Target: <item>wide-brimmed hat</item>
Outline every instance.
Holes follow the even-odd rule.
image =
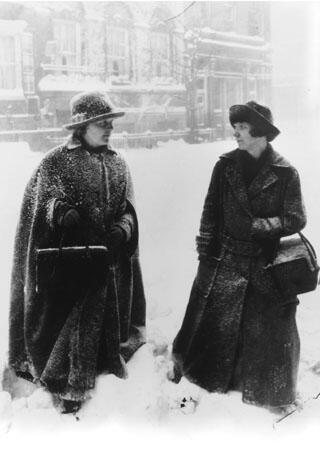
[[[240,104],[231,106],[229,110],[229,118],[231,125],[233,125],[238,122],[247,122],[256,127],[266,136],[268,141],[272,141],[281,131],[273,124],[273,119],[272,114],[270,109],[266,106],[261,105],[254,101],[250,101],[245,104]]]
[[[76,95],[70,100],[71,118],[72,122],[63,126],[66,129],[71,130],[83,125],[99,120],[110,118],[115,118],[123,116],[124,112],[115,111],[110,101],[105,93],[97,91],[91,91],[89,92],[84,92]]]

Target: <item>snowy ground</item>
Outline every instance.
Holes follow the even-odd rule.
[[[170,367],[167,350],[181,323],[197,264],[194,243],[204,199],[213,165],[220,154],[235,147],[232,141],[190,146],[180,141],[163,144],[155,149],[128,150],[124,152],[130,165],[135,185],[141,236],[141,258],[148,304],[148,344],[141,348],[129,363],[129,380],[123,381],[111,375],[99,377],[92,398],[75,417],[59,414],[52,405],[51,398],[45,391],[33,388],[21,379],[16,388],[13,400],[7,392],[0,390],[0,433],[3,443],[12,448],[16,445],[35,450],[32,439],[45,440],[53,431],[65,436],[77,436],[71,446],[87,452],[93,450],[84,437],[89,434],[107,448],[121,439],[121,449],[144,454],[144,450],[157,454],[169,451],[167,445],[179,441],[176,451],[200,451],[203,445],[211,444],[225,452],[239,449],[248,437],[252,443],[259,441],[259,452],[267,451],[273,443],[278,450],[291,448],[300,449],[298,439],[313,439],[320,427],[320,399],[315,399],[320,392],[320,320],[319,291],[302,296],[297,317],[301,340],[301,358],[299,384],[302,408],[283,420],[266,410],[243,404],[239,392],[226,395],[210,394],[183,379],[178,386],[166,381],[166,373]],[[24,185],[43,154],[31,152],[25,143],[2,144],[0,183],[1,218],[0,231],[1,246],[0,271],[2,304],[0,310],[0,370],[4,369],[7,347],[9,282],[14,232]],[[318,198],[320,194],[319,171],[319,158],[315,140],[306,141],[295,132],[294,137],[282,134],[273,145],[299,169],[309,220],[306,232],[320,253]],[[52,438],[46,445],[46,452],[51,454],[56,445]],[[72,444],[65,438],[64,449]],[[151,447],[146,444],[147,439],[153,442]]]

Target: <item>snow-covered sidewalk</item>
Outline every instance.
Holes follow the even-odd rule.
[[[279,417],[264,409],[243,404],[239,393],[234,392],[226,395],[210,394],[183,379],[178,385],[169,382],[166,376],[171,367],[169,356],[170,345],[181,324],[197,263],[194,241],[212,168],[219,155],[235,147],[234,142],[227,141],[210,144],[190,145],[179,141],[163,144],[155,149],[127,150],[125,154],[132,170],[140,222],[141,258],[148,305],[148,343],[140,349],[129,363],[129,377],[125,382],[111,375],[99,377],[91,399],[75,417],[59,414],[53,406],[50,395],[20,379],[16,386],[14,401],[6,391],[0,391],[0,433],[9,444],[23,435],[27,440],[30,435],[42,436],[54,432],[90,432],[113,437],[125,430],[129,436],[124,445],[129,443],[133,430],[150,435],[185,436],[192,449],[195,436],[214,432],[218,441],[223,434],[234,435],[241,439],[248,435],[286,439],[291,434],[313,433],[320,428],[320,399],[315,399],[320,392],[320,322],[319,291],[301,297],[297,318],[301,339],[301,360],[299,380],[302,408],[279,422]],[[1,213],[0,235],[3,247],[0,261],[2,306],[0,312],[0,369],[4,369],[7,347],[9,286],[14,233],[24,186],[43,154],[31,152],[25,143],[2,144],[2,161],[0,185]],[[309,220],[306,232],[320,253],[320,240],[318,236],[320,224],[317,200],[320,190],[318,175],[319,163],[315,142],[308,150],[308,161],[302,153],[298,137],[293,145],[289,137],[283,136],[274,146],[299,168]],[[155,452],[163,447],[155,442]]]

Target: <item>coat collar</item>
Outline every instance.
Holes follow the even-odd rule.
[[[241,169],[239,164],[238,157],[241,152],[240,149],[236,149],[228,153],[223,154],[220,158],[228,160],[225,173],[227,178],[236,197],[245,211],[249,214],[251,214],[250,201],[260,193],[279,179],[279,175],[277,172],[277,168],[288,168],[290,165],[274,150],[270,144],[267,145],[268,153],[263,165],[251,183],[248,189],[246,187],[242,175]]]
[[[82,150],[86,150],[83,147],[82,142],[81,144],[80,140],[76,139],[71,136],[67,139],[67,141],[65,145],[68,151],[69,150],[73,150],[79,148],[81,148]],[[113,155],[116,155],[116,152],[111,149],[107,148],[109,147],[107,145],[103,150],[103,152],[110,153]],[[85,152],[89,153],[88,151]]]

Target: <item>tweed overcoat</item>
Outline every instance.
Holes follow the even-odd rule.
[[[189,379],[210,391],[225,392],[229,390],[241,353],[241,389],[244,402],[275,406],[289,404],[295,399],[296,382],[299,359],[299,339],[295,319],[297,298],[281,296],[269,271],[264,269],[277,246],[280,238],[297,232],[305,226],[306,218],[298,173],[290,163],[268,145],[268,154],[265,162],[249,186],[245,186],[239,160],[241,151],[237,149],[221,156],[215,165],[204,205],[197,244],[200,262],[183,322],[173,344],[173,358],[179,371]],[[291,305],[283,306],[287,302]]]
[[[119,373],[119,368],[144,343],[145,321],[145,298],[138,254],[138,224],[136,215],[132,182],[127,164],[121,155],[107,148],[98,154],[90,153],[77,141],[71,141],[48,152],[32,176],[26,188],[16,234],[11,286],[10,328],[9,333],[9,364],[18,375],[43,384],[52,392],[58,393],[62,398],[82,400],[89,389],[94,387],[96,374],[105,371]],[[61,239],[61,233],[54,223],[54,211],[57,201],[66,202],[77,209],[80,215],[82,228],[82,242],[77,239],[68,240],[69,244],[106,245],[109,227],[116,222],[126,231],[127,241],[124,247],[113,256],[105,272],[105,280],[93,289],[85,289],[80,282],[73,290],[83,290],[68,296],[48,293],[38,288],[36,265],[36,249],[58,247]]]

